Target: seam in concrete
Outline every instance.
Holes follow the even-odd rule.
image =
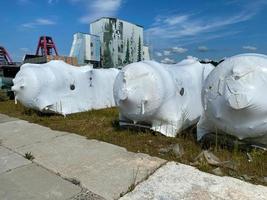
[[[127,194],[131,192],[141,183],[145,181],[157,171],[162,167],[166,165],[169,161],[165,160],[166,161],[161,164],[150,173],[146,174],[148,175],[146,176],[142,179],[134,184],[133,188],[130,189],[132,190],[129,190],[122,194],[122,196],[120,196],[117,200],[121,198]]]
[[[4,174],[17,169],[31,164],[34,162],[30,161],[31,163],[26,164],[22,165],[19,166],[11,169],[9,169],[5,171],[0,173],[0,175]],[[2,145],[0,145],[1,146],[7,149],[13,153],[7,154],[9,155],[16,154],[22,156],[18,153],[13,151],[13,150],[6,147]]]
[[[26,159],[23,154],[20,153],[14,150],[9,147],[6,146],[2,144],[0,145],[2,146],[10,151],[23,157]],[[31,160],[31,162],[32,162],[32,161]]]
[[[12,171],[18,169],[22,167],[24,167],[28,165],[31,165],[32,163],[33,162],[26,164],[10,169],[9,169],[1,173],[0,174],[1,175]]]
[[[24,156],[25,155],[23,155],[16,151],[2,144],[0,146],[1,146],[16,154],[17,154],[23,157],[26,159]]]
[[[32,162],[28,164],[27,164],[11,169],[4,172],[2,173],[5,173],[21,167],[23,167],[30,164],[35,164],[40,167],[44,169],[57,176],[58,176],[66,181],[67,181],[75,185],[74,183],[67,179],[74,178],[72,177],[64,177],[59,173],[54,172],[54,171],[47,168],[37,162],[33,160],[29,162]],[[26,159],[23,154],[20,153],[10,148],[3,145],[0,145],[9,150],[15,154],[19,155],[25,158]],[[82,189],[81,185],[76,185],[79,187]],[[0,174],[2,174],[1,172]]]
[[[37,166],[42,168],[51,173],[57,176],[66,181],[67,181],[72,184],[77,186],[81,189],[80,193],[82,191],[83,187],[79,184],[75,184],[66,178],[64,177],[59,173],[54,172],[54,171],[47,168],[37,162],[36,163],[33,159],[32,163],[36,164]]]

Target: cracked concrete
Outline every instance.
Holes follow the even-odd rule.
[[[78,135],[65,132],[54,131],[48,128],[6,116],[0,114],[0,199],[7,200],[40,199],[96,200],[113,199],[118,199],[121,195],[123,200],[164,199],[261,199],[267,199],[267,187],[254,185],[229,177],[220,177],[202,172],[193,167],[173,162],[167,162],[164,160],[144,154],[128,152],[125,148],[95,140],[89,140],[84,137]],[[26,160],[23,156],[29,151],[36,158],[32,161]],[[133,191],[126,193],[136,185]]]
[[[80,187],[74,185],[51,172],[37,165],[26,159],[20,155],[0,145],[0,200],[20,200],[41,199],[39,200],[51,199],[64,200],[71,197],[75,195],[81,191]]]
[[[149,156],[145,154],[128,152],[125,148],[95,140],[89,140],[84,137],[74,134],[64,132],[54,131],[48,128],[21,120],[11,119],[3,119],[8,116],[0,115],[4,122],[0,124],[0,138],[3,146],[17,153],[17,155],[23,156],[26,152],[30,152],[36,158],[32,161],[53,173],[69,180],[78,180],[82,187],[101,198],[110,199],[116,199],[127,192],[129,188],[145,179],[166,161],[159,158]],[[94,199],[92,196],[90,199]]]
[[[13,152],[8,149],[1,146],[0,147],[0,174],[7,171],[14,169],[18,167],[20,167],[31,163],[30,161],[17,154]]]

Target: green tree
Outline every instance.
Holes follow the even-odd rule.
[[[129,64],[130,62],[130,49],[128,48],[130,48],[129,44],[129,40],[127,38],[127,45],[125,57],[124,64]]]
[[[111,21],[109,21],[109,22],[105,24],[104,41],[103,58],[103,66],[104,68],[108,68],[115,67],[112,58],[112,54],[110,50],[110,43],[113,39],[112,37],[113,33],[113,29]]]
[[[137,61],[141,61],[142,60],[142,56],[141,45],[141,39],[139,35],[138,48],[138,56]]]

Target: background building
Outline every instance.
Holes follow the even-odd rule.
[[[73,41],[70,53],[71,58],[72,57],[76,57],[78,61],[78,65],[94,64],[92,65],[95,67],[101,67],[99,66],[100,64],[100,40],[99,36],[89,34],[81,33],[75,33],[73,37]]]
[[[99,36],[101,44],[101,67],[107,68],[114,67],[120,67],[126,65],[130,63],[139,61],[149,58],[148,49],[144,53],[143,38],[143,27],[139,25],[134,24],[121,20],[114,18],[108,18],[104,17],[95,21],[90,24],[90,30],[91,34]]]
[[[147,46],[143,46],[143,60],[150,60],[151,59],[150,56],[149,51],[149,47]]]
[[[73,41],[70,54],[71,57],[76,57],[78,61],[78,65],[82,65],[91,64],[95,67],[111,68],[113,67],[117,68],[121,68],[126,65],[133,62],[150,59],[149,51],[148,47],[143,45],[143,27],[138,25],[114,18],[103,17],[95,21],[90,24],[90,34],[80,33],[75,33],[73,37]]]

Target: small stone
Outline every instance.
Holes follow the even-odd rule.
[[[181,158],[184,154],[184,149],[182,145],[180,144],[175,144],[172,148],[172,150],[174,154],[177,158]]]
[[[217,157],[212,153],[206,150],[204,152],[204,156],[206,160],[208,163],[208,164],[218,166],[222,163],[221,162],[218,157]]]
[[[171,151],[172,149],[172,147],[170,146],[162,148],[159,149],[159,153],[164,154],[165,154]]]
[[[243,177],[242,178],[246,181],[251,181],[252,179],[253,178],[245,174],[241,176]]]
[[[252,162],[253,160],[251,155],[247,152],[246,154],[248,159],[248,162]]]
[[[267,182],[267,177],[263,177],[263,180],[266,184]]]
[[[218,167],[214,169],[213,168],[212,173],[218,176],[223,176],[224,174],[220,168]]]
[[[203,162],[204,158],[204,155],[203,150],[202,152],[198,154],[198,156],[193,160],[196,162]]]
[[[199,161],[194,161],[196,162],[190,162],[189,164],[192,166],[196,167],[200,165]]]
[[[225,168],[227,168],[233,170],[237,170],[237,166],[236,166],[235,162],[230,160],[231,161],[225,161],[220,164]]]

